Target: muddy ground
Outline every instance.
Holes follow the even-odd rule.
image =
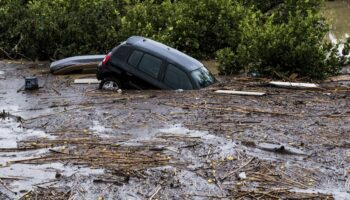
[[[222,83],[201,91],[125,91],[121,93],[101,91],[97,90],[97,85],[78,85],[73,83],[75,78],[93,77],[93,75],[76,75],[54,76],[49,73],[47,64],[24,63],[9,61],[0,61],[0,165],[0,187],[1,199],[350,199],[350,89],[346,83],[321,83],[321,89],[311,90],[299,90],[270,87],[265,84],[268,80],[243,77],[218,77]],[[215,89],[229,89],[266,92],[267,95],[261,97],[214,94]],[[23,76],[36,75],[39,79],[40,89],[32,92],[19,90],[24,84]]]

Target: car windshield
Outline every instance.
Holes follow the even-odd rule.
[[[192,72],[191,74],[196,83],[202,88],[206,87],[214,83],[215,83],[215,79],[211,74],[205,67],[202,67]]]

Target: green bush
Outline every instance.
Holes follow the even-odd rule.
[[[245,9],[239,4],[232,0],[207,0],[209,1],[194,0],[172,1],[168,0],[164,1],[160,4],[147,0],[134,6],[128,9],[126,14],[121,21],[121,34],[124,39],[132,35],[140,35],[158,40],[199,58],[212,57],[217,50],[225,47],[229,44],[238,43],[239,34],[238,27],[239,22],[245,14]]]
[[[324,25],[324,20],[320,13],[310,10],[305,13],[305,7],[291,6],[297,9],[292,12],[288,12],[288,16],[282,21],[279,14],[275,15],[273,14],[267,15],[260,12],[254,12],[250,15],[246,15],[245,19],[241,21],[240,27],[241,35],[241,40],[238,46],[234,43],[228,48],[217,52],[217,59],[223,67],[219,69],[222,74],[237,72],[243,68],[248,72],[255,72],[267,76],[276,76],[280,78],[287,77],[295,73],[301,76],[319,79],[335,74],[339,71],[340,61],[337,54],[337,49],[324,40],[325,35],[329,31],[327,26]],[[287,3],[294,5],[295,1],[287,1]],[[298,1],[300,5],[303,2],[309,2],[308,0]]]
[[[2,0],[0,4],[0,57],[5,55],[1,55],[1,51],[9,52],[11,56],[22,55],[35,59],[53,59],[82,54],[95,54],[105,53],[118,43],[133,35],[139,35],[158,40],[198,58],[212,58],[216,56],[220,64],[219,71],[224,74],[231,74],[243,71],[250,72],[254,71],[261,75],[286,77],[294,73],[312,78],[322,78],[337,73],[340,65],[349,62],[348,58],[338,56],[337,48],[326,42],[324,37],[328,31],[328,27],[320,12],[323,5],[322,0],[194,0],[56,0],[52,1],[32,0]],[[344,54],[350,49],[349,44],[344,44]]]
[[[6,28],[11,31],[15,40],[2,39],[1,41],[11,41],[6,44],[2,43],[8,51],[16,53],[20,52],[31,58],[47,59],[48,58],[60,58],[73,55],[96,53],[103,53],[110,49],[118,43],[117,32],[119,28],[118,22],[119,14],[118,5],[112,0],[84,0],[50,1],[33,0],[23,5],[20,1],[8,1],[5,8],[7,8],[9,13],[21,12],[23,16],[14,16],[8,15],[7,19],[11,21],[10,17],[17,21],[16,24],[12,22],[6,24],[12,25]],[[22,6],[15,6],[20,4]]]
[[[26,14],[25,8],[26,4],[23,0],[13,0],[11,1],[0,1],[0,58],[5,57],[12,56],[12,52],[16,51],[18,46],[17,45],[20,38],[19,35],[20,35],[16,30],[16,24],[20,23],[21,20],[25,18]],[[5,52],[10,54],[9,55],[5,55],[4,56]]]

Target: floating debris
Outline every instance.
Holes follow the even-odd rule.
[[[104,59],[105,55],[88,55],[86,56],[79,56],[71,57],[59,60],[51,63],[50,68],[50,70],[53,74],[57,75],[61,75],[68,74],[76,72],[82,73],[83,72],[88,72],[93,71],[91,72],[96,72],[97,67],[98,63],[102,61]]]
[[[263,96],[267,93],[259,92],[251,92],[243,91],[227,90],[219,90],[215,91],[215,93],[222,94],[240,95],[255,96]]]
[[[96,79],[75,79],[74,82],[74,84],[98,84],[102,81],[100,81]]]
[[[319,85],[318,84],[310,83],[301,83],[287,82],[283,82],[271,81],[273,82],[269,82],[269,84],[275,86],[279,87],[292,88],[319,88]]]

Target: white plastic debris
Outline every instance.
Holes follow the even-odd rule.
[[[218,90],[216,91],[215,92],[215,93],[222,94],[240,95],[256,96],[262,96],[266,94],[262,92],[252,92],[242,91],[226,90]]]
[[[99,84],[100,82],[99,80],[95,79],[75,79],[74,82],[74,84]]]
[[[177,93],[181,93],[185,90],[181,89],[178,89],[174,91]]]
[[[310,83],[303,83],[287,82],[282,82],[272,81],[268,84],[279,87],[296,88],[319,88],[319,85],[318,84]]]
[[[238,175],[241,180],[247,179],[246,173],[244,172],[242,172]]]
[[[5,72],[4,71],[0,71],[0,79],[4,79],[5,77]]]

